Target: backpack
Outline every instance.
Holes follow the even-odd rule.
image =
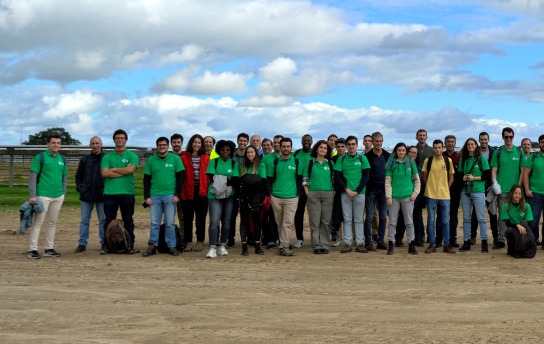
[[[308,180],[310,180],[311,179],[311,175],[314,161],[316,159],[313,159],[309,161],[308,174]],[[328,162],[329,167],[331,176],[331,179],[333,179],[333,172],[334,174],[333,168],[333,164],[331,160],[327,160]]]
[[[40,171],[37,176],[36,183],[37,185],[39,182],[40,177],[43,167],[45,158],[43,152],[38,154],[39,155],[40,163]],[[67,163],[66,158],[66,157],[62,155],[60,155],[65,165],[65,167]]]
[[[160,226],[158,240],[157,251],[160,253],[169,253],[170,250],[166,242],[165,237],[165,230],[166,226],[165,224],[161,224]],[[179,252],[181,254],[185,248],[184,246],[183,248],[183,241],[181,238],[180,229],[176,224],[175,226],[176,248]]]
[[[347,180],[342,173],[341,179],[344,183],[345,184],[347,185]],[[339,185],[338,184],[336,192],[342,192],[345,191],[341,189]],[[343,163],[347,155],[346,153],[343,157],[342,155],[342,159],[341,161],[343,167]],[[358,156],[361,164],[362,166],[362,156],[360,153]]]
[[[536,241],[533,232],[527,227],[526,234],[524,235],[520,233],[517,229],[511,231],[510,236],[506,239],[508,239],[508,253],[512,255],[512,257],[517,258],[533,258],[536,254],[537,250],[536,245]]]
[[[279,162],[279,158],[277,156],[274,161],[274,172],[273,176],[274,182],[276,179],[276,172],[277,166]],[[299,159],[295,158],[294,157],[296,168],[295,174],[296,176],[296,171],[298,171],[299,161]]]
[[[504,146],[502,146],[497,149],[497,174],[500,167],[500,157],[501,151]],[[518,151],[520,159],[520,165],[521,163],[521,159],[523,156],[523,155],[522,151],[520,147],[516,147]]]
[[[110,252],[115,253],[122,254],[127,253],[129,247],[133,247],[133,242],[130,233],[125,229],[123,225],[123,221],[118,219],[114,219],[108,224],[105,235],[105,239],[108,245]]]
[[[232,167],[233,171],[235,167],[235,165],[236,161],[235,163],[234,159],[231,159]],[[215,170],[217,170],[218,163],[218,159],[215,159]]]
[[[426,167],[428,175],[430,174],[433,158],[433,156],[432,156],[428,158],[427,161]],[[446,173],[449,174],[450,166],[450,158],[444,157],[444,159],[446,167]]]
[[[473,171],[476,165],[476,163],[479,167],[482,173],[483,173],[482,166],[482,155],[479,155],[476,160],[473,164],[471,168],[468,172],[467,174],[472,174]],[[466,168],[466,166],[468,162],[468,160],[463,162]]]

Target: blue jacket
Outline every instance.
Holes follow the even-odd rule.
[[[21,206],[19,210],[20,212],[20,221],[21,221],[19,234],[23,235],[32,225],[33,217],[34,212],[39,213],[44,212],[44,207],[42,201],[37,201],[32,207],[27,199]]]

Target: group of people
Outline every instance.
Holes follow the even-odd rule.
[[[144,206],[150,208],[150,235],[144,257],[156,254],[161,225],[164,221],[164,239],[171,255],[204,250],[206,219],[209,213],[207,258],[229,255],[227,248],[235,247],[236,219],[240,215],[239,232],[243,255],[249,255],[249,246],[253,246],[255,254],[264,254],[263,249],[277,248],[279,255],[294,256],[294,249],[304,246],[303,226],[306,208],[308,212],[312,249],[315,254],[328,254],[331,247],[341,246],[341,253],[355,252],[365,253],[382,249],[393,255],[396,247],[402,247],[405,232],[410,254],[418,254],[417,248],[429,243],[424,253],[435,253],[440,246],[447,253],[469,251],[476,243],[477,229],[480,228],[481,252],[488,253],[488,235],[485,211],[489,214],[494,249],[502,249],[513,230],[523,235],[530,229],[539,244],[539,220],[544,207],[544,134],[538,140],[540,150],[531,154],[531,140],[523,139],[519,148],[514,145],[514,129],[505,127],[502,132],[504,143],[497,150],[490,146],[488,133],[481,132],[478,139],[468,138],[458,153],[455,149],[457,143],[454,134],[427,144],[427,132],[423,129],[416,131],[417,145],[396,144],[391,153],[383,149],[383,134],[376,132],[363,138],[364,151],[358,151],[359,142],[356,136],[341,138],[333,134],[314,143],[311,135],[303,135],[301,142],[302,148],[294,151],[292,139],[280,135],[263,139],[258,135],[238,134],[236,143],[193,134],[183,151],[183,135],[177,134],[156,139],[157,153],[147,159],[144,169]],[[98,216],[101,254],[110,253],[104,231],[120,211],[124,226],[134,244],[135,171],[139,163],[138,156],[126,148],[128,134],[120,128],[113,133],[115,149],[104,155],[100,137],[90,138],[91,153],[80,159],[75,180],[81,203],[80,238],[76,253],[85,252],[89,236],[89,222],[94,208]],[[61,137],[53,135],[48,138],[48,150],[34,157],[29,180],[30,204],[42,201],[44,212],[36,213],[30,232],[30,258],[39,259],[38,240],[42,223],[46,220],[45,256],[56,257],[61,255],[54,248],[56,221],[66,193],[68,171],[65,158],[60,155]],[[461,204],[463,217],[463,243],[457,243],[458,210]],[[297,240],[292,247],[290,239],[294,227]],[[427,230],[421,213],[427,207]],[[134,246],[129,246],[126,253],[135,254]],[[179,233],[176,228],[176,212],[179,223]]]

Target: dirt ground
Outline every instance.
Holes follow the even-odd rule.
[[[18,213],[3,212],[0,230],[0,343],[50,342],[61,343],[207,343],[215,342],[250,343],[264,342],[271,343],[303,342],[326,343],[349,342],[398,343],[541,343],[544,335],[544,253],[541,249],[533,260],[515,260],[506,255],[506,249],[481,254],[478,243],[471,252],[448,255],[441,252],[427,256],[420,247],[418,256],[408,255],[407,248],[396,248],[394,256],[387,256],[385,251],[364,254],[356,253],[341,254],[339,248],[332,248],[330,255],[314,255],[308,241],[302,249],[295,249],[296,257],[279,257],[274,250],[266,250],[265,255],[240,256],[241,244],[229,250],[229,256],[205,259],[206,251],[185,253],[177,257],[159,254],[151,257],[116,255],[100,256],[96,218],[91,225],[91,236],[87,252],[79,254],[72,253],[77,246],[79,209],[66,207],[62,210],[57,231],[55,248],[63,254],[61,258],[28,259],[28,235],[18,236]],[[149,213],[138,209],[136,216],[136,248],[143,252],[147,244]],[[43,253],[44,229],[42,229],[39,248]]]

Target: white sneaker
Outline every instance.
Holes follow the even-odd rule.
[[[344,240],[339,240],[341,239],[337,240],[331,245],[334,247],[338,247],[342,245],[343,241]]]
[[[297,240],[297,241],[294,246],[296,248],[301,248],[304,244],[305,243],[301,240]]]
[[[219,249],[219,255],[222,256],[227,256],[228,254],[228,253],[225,247],[223,246],[222,245]]]
[[[216,250],[215,248],[210,248],[208,254],[207,252],[206,258],[216,258],[217,255]]]

